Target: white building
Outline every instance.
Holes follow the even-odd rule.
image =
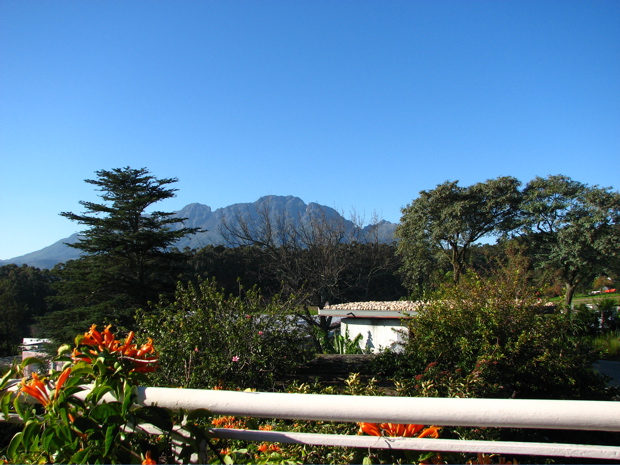
[[[48,361],[48,356],[43,349],[45,345],[51,342],[49,339],[29,338],[23,338],[22,346],[22,361],[28,358],[33,357],[40,359],[44,363],[43,365],[44,369],[54,369],[59,370],[62,366],[61,362],[53,362]],[[24,376],[28,376],[33,372],[38,370],[42,366],[37,364],[32,364],[24,367]]]
[[[343,335],[348,333],[349,339],[355,339],[360,333],[363,339],[360,343],[361,348],[376,353],[384,349],[400,350],[400,343],[407,338],[407,329],[404,320],[416,315],[419,303],[411,301],[394,301],[390,302],[355,302],[343,304],[329,305],[319,311],[319,316],[341,317],[340,330]]]

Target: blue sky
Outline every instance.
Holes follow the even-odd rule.
[[[620,2],[616,0],[381,1],[307,0],[291,1],[1,0],[0,13],[0,259],[9,259],[44,247],[79,230],[79,226],[58,215],[63,211],[83,212],[79,200],[97,200],[97,192],[83,180],[93,178],[96,170],[128,166],[148,168],[156,177],[178,177],[177,197],[158,204],[159,209],[173,211],[195,201],[217,208],[240,202],[251,202],[266,194],[293,195],[349,212],[354,210],[369,219],[373,213],[397,223],[402,209],[422,191],[450,179],[466,185],[503,175],[513,175],[525,183],[537,175],[564,174],[587,184],[618,187],[620,152]]]

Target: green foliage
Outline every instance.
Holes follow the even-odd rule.
[[[418,463],[423,455],[435,456],[435,453],[420,453],[413,451],[364,449],[347,447],[277,443],[273,444],[263,443],[259,445],[251,442],[235,440],[218,440],[217,445],[226,454],[223,463],[316,463],[320,464],[383,463]],[[221,417],[212,419],[213,427],[271,430],[294,433],[308,433],[332,435],[348,435],[361,434],[360,425],[355,423],[297,420],[241,418],[235,417]],[[319,384],[293,383],[286,388],[288,392],[302,394],[352,395],[376,396],[382,394],[381,389],[377,386],[375,378],[365,382],[358,374],[351,374],[342,387],[326,386]],[[464,463],[456,460],[451,463]]]
[[[620,193],[596,186],[590,186],[573,180],[565,176],[558,175],[545,178],[537,177],[528,183],[524,190],[524,199],[521,207],[523,220],[520,230],[524,244],[528,245],[536,266],[554,274],[560,279],[565,288],[565,304],[569,308],[575,291],[580,284],[590,282],[594,276],[602,274],[612,274],[617,271],[620,258]]]
[[[421,191],[419,197],[402,210],[403,216],[396,232],[398,239],[398,252],[403,258],[403,271],[412,290],[433,275],[438,266],[445,271],[445,263],[451,267],[453,281],[458,282],[467,262],[469,251],[473,244],[486,235],[499,234],[513,229],[521,196],[519,189],[520,182],[513,177],[500,177],[466,187],[458,186],[458,182],[446,182],[429,191]]]
[[[171,248],[178,239],[198,230],[178,226],[184,220],[162,211],[146,211],[155,203],[174,196],[175,189],[167,188],[169,184],[176,182],[175,178],[157,179],[150,175],[147,169],[133,169],[127,168],[96,171],[97,179],[85,181],[98,187],[101,192],[102,203],[81,201],[87,212],[83,214],[64,212],[60,215],[87,227],[81,233],[80,240],[70,246],[81,250],[84,254],[80,259],[69,262],[55,270],[58,277],[56,302],[66,309],[44,320],[56,338],[61,337],[77,322],[83,321],[86,315],[95,320],[109,322],[127,328],[133,328],[133,313],[139,308],[145,308],[150,301],[156,301],[161,293],[172,293],[185,256]]]
[[[409,320],[410,335],[403,354],[388,354],[378,358],[380,366],[387,359],[403,394],[418,396],[553,398],[580,399],[605,398],[610,395],[605,389],[605,382],[590,368],[593,357],[588,345],[574,335],[576,325],[564,314],[548,314],[540,304],[537,294],[530,286],[530,277],[521,258],[515,257],[511,263],[496,270],[492,277],[485,278],[472,274],[467,275],[458,286],[446,286],[436,298],[421,309],[416,317]]]
[[[617,300],[613,298],[604,298],[597,301],[596,306],[596,314],[599,319],[601,332],[613,331],[619,329],[620,329],[620,322],[618,316],[618,306],[619,304]]]
[[[600,359],[620,361],[620,331],[615,331],[613,332],[609,332],[596,336],[592,340],[592,347]]]
[[[189,268],[187,281],[195,282],[199,279],[215,279],[227,294],[235,294],[239,292],[239,287],[250,288],[256,286],[260,288],[263,295],[268,296],[277,294],[281,284],[275,275],[274,270],[276,264],[272,263],[268,255],[264,254],[259,247],[253,246],[227,247],[220,245],[216,246],[210,245],[196,250],[185,250]]]
[[[6,356],[18,354],[20,345],[23,337],[33,337],[32,329],[37,317],[44,315],[49,310],[45,299],[52,294],[51,286],[52,278],[48,271],[27,266],[8,265],[0,267],[0,356]]]
[[[363,335],[359,334],[353,339],[350,338],[348,327],[347,327],[344,335],[338,331],[331,339],[326,337],[325,339],[321,341],[324,349],[324,353],[339,354],[360,354],[364,353],[359,343],[363,340]]]
[[[116,340],[108,328],[101,334],[93,326],[90,332],[77,338],[73,352],[68,357],[69,346],[63,347],[56,361],[65,361],[63,372],[53,371],[48,378],[40,378],[35,372],[30,380],[21,382],[17,397],[8,389],[12,379],[20,376],[23,368],[37,360],[25,360],[21,367],[13,366],[0,380],[0,416],[6,419],[10,416],[17,416],[24,422],[21,430],[14,434],[8,446],[1,453],[11,463],[140,463],[152,455],[152,460],[163,459],[168,463],[188,462],[193,454],[202,454],[205,461],[204,448],[200,444],[208,439],[203,431],[194,427],[196,414],[173,413],[160,407],[142,407],[134,404],[137,385],[146,381],[144,373],[152,370],[157,360],[150,342],[139,347],[131,343],[131,334],[124,343]],[[147,434],[149,430],[157,434]]]
[[[157,375],[157,382],[164,385],[192,388],[202,388],[222,385],[228,388],[243,388],[250,386],[261,389],[273,388],[275,381],[288,375],[310,355],[305,328],[301,326],[293,315],[295,300],[283,301],[276,297],[266,301],[256,289],[245,291],[241,288],[240,295],[227,295],[220,290],[213,279],[185,286],[179,285],[174,302],[160,302],[151,312],[142,312],[138,317],[138,326],[158,342],[161,351],[160,370]]]

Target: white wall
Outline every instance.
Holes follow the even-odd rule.
[[[341,334],[344,335],[348,329],[349,339],[355,339],[359,333],[364,337],[360,343],[360,347],[365,350],[370,350],[374,353],[386,348],[397,349],[396,343],[404,340],[406,336],[402,333],[407,330],[402,324],[401,320],[397,319],[371,318],[343,318],[341,322]]]

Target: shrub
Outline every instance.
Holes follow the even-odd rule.
[[[0,421],[19,416],[24,425],[14,434],[9,444],[0,454],[0,462],[9,463],[134,463],[155,464],[157,459],[170,463],[187,463],[195,452],[206,458],[206,451],[200,444],[209,442],[205,432],[191,427],[203,412],[197,411],[189,415],[153,406],[143,407],[134,404],[136,385],[147,382],[146,374],[155,370],[158,358],[151,341],[139,346],[132,343],[133,332],[123,341],[116,340],[109,327],[99,333],[94,325],[88,333],[78,337],[73,351],[69,357],[70,346],[62,346],[56,361],[65,362],[62,371],[52,371],[48,377],[33,373],[31,378],[21,380],[15,397],[10,389],[27,364],[39,362],[35,359],[25,359],[21,366],[12,366],[0,379]],[[144,428],[154,428],[161,434],[146,434]],[[26,398],[37,402],[27,402]]]
[[[160,302],[151,313],[138,314],[138,325],[144,332],[157,341],[160,352],[160,368],[154,380],[162,385],[190,388],[202,388],[220,386],[229,389],[252,387],[259,389],[271,389],[278,378],[287,377],[299,365],[310,356],[309,345],[304,338],[304,329],[292,314],[293,300],[284,301],[277,297],[267,300],[263,299],[259,291],[255,289],[240,292],[237,296],[223,294],[213,279],[179,287],[174,302]]]
[[[618,308],[619,302],[613,298],[604,298],[597,301],[596,306],[596,314],[599,320],[601,332],[612,331],[620,328],[620,321],[618,321]]]
[[[597,336],[592,339],[592,344],[593,348],[600,358],[610,360],[616,360],[620,361],[620,330],[615,332],[609,332]]]
[[[604,380],[592,370],[593,353],[586,341],[573,335],[576,327],[566,314],[547,314],[539,301],[537,292],[531,288],[529,276],[523,263],[513,259],[513,263],[498,268],[492,277],[485,278],[472,274],[464,277],[458,285],[443,288],[441,294],[421,308],[417,316],[409,320],[409,337],[402,354],[388,354],[378,358],[379,363],[387,360],[403,394],[422,396],[495,397],[590,399],[609,398]]]

